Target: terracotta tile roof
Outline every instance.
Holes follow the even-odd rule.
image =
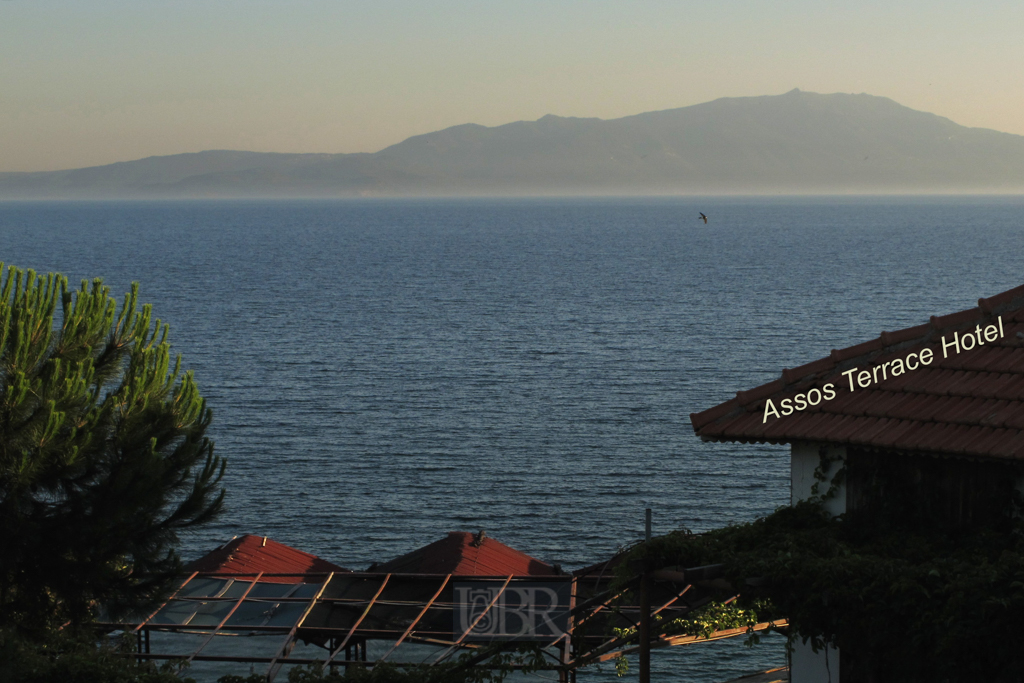
[[[351,571],[313,555],[261,536],[245,535],[234,539],[187,565],[185,570],[192,572],[258,573],[263,572],[270,574],[296,574]],[[295,577],[266,577],[261,581],[272,582],[295,583]]]
[[[559,574],[554,567],[488,537],[481,532],[477,534],[465,532],[449,532],[448,536],[424,547],[382,564],[371,567],[371,571],[398,573],[473,575],[482,576],[526,576],[531,575],[546,576]]]
[[[694,430],[703,440],[782,443],[805,441],[988,458],[1024,459],[1024,285],[987,299],[979,299],[979,307],[931,319],[930,323],[894,332],[883,332],[879,338],[832,352],[824,358],[793,369],[784,369],[780,379],[747,391],[739,391],[734,399],[690,416]],[[832,383],[835,397],[784,416],[780,404]],[[911,354],[920,354],[926,347],[935,355],[931,363],[909,371],[906,361]],[[984,337],[989,325],[1000,326],[1003,333],[992,342]],[[952,341],[968,338],[974,348],[958,350]],[[855,382],[866,369],[873,381],[867,387]],[[887,371],[904,370],[895,377]],[[774,408],[780,415],[774,416],[767,408]],[[943,339],[948,346],[944,357]]]

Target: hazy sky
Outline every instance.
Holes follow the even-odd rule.
[[[52,170],[206,149],[305,152],[373,152],[410,136],[468,122],[493,125],[548,115],[609,118],[700,103],[720,97],[777,94],[796,88],[818,92],[868,92],[969,125],[1024,134],[1024,1],[941,2],[713,1],[611,1],[251,0],[0,0],[0,171]]]

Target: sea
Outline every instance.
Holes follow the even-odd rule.
[[[170,342],[195,377],[215,417],[209,433],[227,463],[225,512],[218,520],[182,538],[181,555],[193,559],[239,534],[263,535],[356,570],[396,557],[457,531],[478,531],[535,557],[571,570],[606,558],[643,536],[645,508],[652,508],[654,535],[682,528],[701,531],[754,520],[789,502],[788,447],[768,444],[705,443],[695,436],[688,417],[837,349],[962,309],[1024,282],[1024,197],[784,197],[490,199],[378,199],[299,201],[0,202],[0,261],[23,268],[65,273],[73,284],[101,277],[118,299],[136,281],[157,318],[170,325]],[[783,637],[771,636],[751,648],[738,639],[654,651],[653,679],[715,683],[786,663]],[[614,666],[581,671],[580,681],[614,681]]]

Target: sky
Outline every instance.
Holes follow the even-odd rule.
[[[57,170],[208,149],[230,149],[275,152],[374,152],[411,136],[469,122],[490,126],[547,115],[610,118],[701,103],[718,98],[779,94],[789,91],[868,93],[949,118],[959,124],[1024,134],[1024,3],[981,0],[972,3],[936,1],[718,0],[627,1],[523,0],[359,0],[0,0],[0,172]]]

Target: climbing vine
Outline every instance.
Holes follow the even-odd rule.
[[[727,608],[734,610],[734,618],[761,621],[789,618],[791,633],[820,647],[828,642],[842,649],[845,669],[878,681],[1024,681],[1024,651],[1018,637],[1024,626],[1024,525],[1017,519],[999,530],[950,531],[925,524],[850,520],[828,516],[817,503],[809,502],[783,508],[757,521],[700,534],[679,531],[633,549],[634,559],[655,567],[723,564],[726,578],[742,597]],[[686,632],[703,633],[698,624],[677,624]],[[658,628],[669,629],[670,623],[659,623]]]
[[[811,488],[812,501],[821,502],[834,499],[845,482],[846,474],[845,459],[840,455],[833,452],[826,446],[820,446],[819,451],[819,463],[813,474],[815,481]],[[832,471],[832,466],[837,463],[844,463],[831,477],[829,475]],[[829,487],[824,494],[820,493],[821,485],[827,482]]]
[[[684,617],[667,620],[658,615],[653,616],[652,628],[655,633],[668,636],[677,635],[686,635],[701,638],[709,638],[717,631],[740,628],[752,629],[758,622],[758,612],[767,612],[768,605],[762,600],[755,600],[751,608],[745,608],[729,601],[713,601]],[[638,636],[636,628],[617,628],[612,630],[616,637],[635,641]],[[615,662],[617,676],[624,676],[628,671],[628,661],[625,655],[620,655]],[[751,631],[745,644],[752,645],[758,642],[758,635]]]

